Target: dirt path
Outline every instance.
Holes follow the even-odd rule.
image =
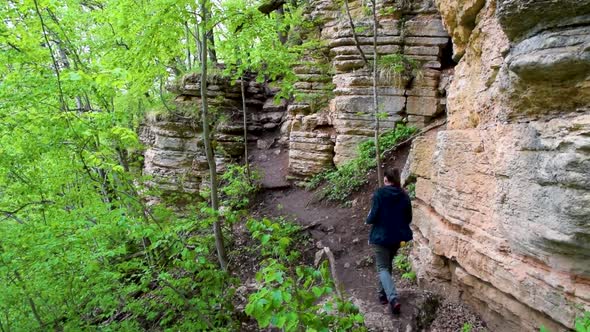
[[[419,330],[432,319],[427,314],[424,304],[432,302],[432,296],[427,292],[421,291],[414,285],[404,280],[396,282],[402,306],[402,315],[393,317],[389,312],[388,307],[378,303],[376,289],[376,279],[372,251],[368,244],[369,227],[363,224],[369,208],[370,194],[362,194],[352,201],[350,208],[330,204],[314,202],[313,193],[290,185],[286,182],[288,159],[287,150],[272,146],[262,149],[253,145],[251,149],[254,167],[263,173],[262,185],[263,189],[255,209],[259,216],[282,216],[309,228],[310,233],[318,248],[329,247],[335,255],[337,268],[337,276],[350,299],[365,315],[367,327],[372,331],[414,331]]]

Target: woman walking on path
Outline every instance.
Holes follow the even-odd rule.
[[[365,223],[372,226],[370,231],[369,242],[374,249],[376,265],[379,279],[379,299],[382,304],[389,303],[392,314],[399,314],[401,306],[398,301],[398,297],[395,285],[391,275],[392,269],[392,262],[402,242],[411,241],[413,235],[409,225],[412,220],[412,211],[410,199],[406,192],[401,188],[400,179],[400,173],[398,169],[386,169],[384,176],[384,187],[380,188],[373,194],[371,210]]]

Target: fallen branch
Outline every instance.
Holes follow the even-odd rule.
[[[343,299],[343,295],[342,293],[343,287],[338,278],[336,271],[336,263],[335,258],[329,247],[325,247],[316,253],[314,265],[318,266],[321,259],[324,254],[325,254],[328,260],[330,266],[330,270],[335,287],[337,295],[339,299]]]
[[[305,231],[307,230],[317,228],[315,227],[319,226],[319,224],[318,222],[314,222],[301,228],[300,231]]]

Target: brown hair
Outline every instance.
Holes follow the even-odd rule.
[[[396,187],[401,187],[400,172],[397,168],[389,168],[385,170],[384,175],[391,184],[392,185]]]

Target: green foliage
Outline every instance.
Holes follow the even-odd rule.
[[[170,77],[195,70],[197,57],[195,27],[201,20],[196,1],[176,0],[136,1],[132,0],[0,1],[0,219],[0,329],[15,331],[96,331],[176,330],[187,331],[238,331],[231,302],[236,281],[217,267],[211,226],[220,216],[206,204],[190,207],[180,217],[163,206],[145,204],[147,197],[163,197],[160,193],[144,186],[150,180],[140,175],[142,147],[136,134],[147,110],[162,115],[168,110],[168,96],[163,87]],[[281,18],[274,13],[265,17],[256,11],[256,3],[234,1],[235,7],[210,5],[213,14],[205,30],[214,30],[218,54],[235,75],[250,69],[260,71],[266,80],[280,79],[288,83],[296,80],[291,67],[307,47],[317,47],[316,43],[286,46],[277,41],[277,30],[299,25],[302,10],[289,7]],[[226,205],[235,210],[246,206],[253,184],[244,182],[242,169],[235,167],[228,172],[224,192]],[[276,247],[274,255],[289,251],[290,237],[267,240]],[[347,324],[345,315],[335,321],[326,312],[320,324]],[[327,281],[314,275],[310,280],[326,294]],[[298,317],[298,324],[312,320],[310,308]],[[224,32],[238,33],[239,19],[244,24],[240,40]],[[271,231],[260,228],[260,240]],[[301,285],[298,277],[292,277],[293,285]],[[293,88],[287,86],[282,93],[291,93]]]
[[[193,70],[196,57],[195,37],[191,37],[200,14],[195,1],[171,0],[135,1],[131,0],[63,1],[0,1],[0,203],[0,327],[11,331],[80,330],[236,330],[231,301],[235,281],[219,269],[215,260],[211,224],[219,218],[205,203],[179,217],[162,206],[145,206],[146,196],[159,197],[163,195],[145,187],[146,180],[140,173],[142,147],[136,134],[146,111],[163,114],[168,96],[162,87],[170,76]],[[241,170],[233,168],[226,179],[225,197],[228,206],[236,210],[246,205],[252,185],[243,183]],[[295,76],[283,70],[296,59],[300,50],[266,56],[267,75],[271,78]],[[268,35],[276,39],[277,24],[284,26],[295,23],[300,10],[288,10],[281,24],[274,14],[262,21]],[[219,22],[228,12],[215,8],[211,23],[216,25],[219,56],[229,58],[230,51],[224,54]],[[267,43],[268,50],[276,50],[280,45]]]
[[[315,113],[326,109],[328,106],[334,95],[333,90],[329,89],[322,92],[308,93],[295,92],[294,94],[296,102],[302,102],[308,104],[312,113]],[[331,83],[328,84],[328,86],[331,87]]]
[[[272,220],[265,218],[261,220],[253,219],[249,220],[246,225],[248,229],[251,233],[253,238],[260,242],[260,252],[265,256],[277,258],[285,258],[289,263],[300,257],[300,253],[296,251],[289,251],[295,239],[294,237],[299,233],[300,228],[298,225],[285,221],[284,219]]]
[[[274,12],[269,15],[265,15],[258,10],[259,3],[245,0],[225,0],[221,4],[224,27],[220,32],[220,38],[227,42],[218,43],[217,47],[225,65],[225,74],[236,80],[242,77],[246,73],[250,72],[258,74],[258,81],[279,81],[281,91],[276,98],[289,98],[293,91],[293,85],[297,78],[292,70],[304,50],[309,46],[309,42],[299,45],[283,44],[279,39],[278,31],[287,31],[292,27],[304,25],[302,9],[285,4],[284,14],[280,15]]]
[[[249,297],[249,302],[245,309],[246,313],[257,320],[261,329],[271,326],[284,329],[286,331],[298,331],[304,329],[308,331],[367,331],[363,326],[364,318],[350,302],[333,299],[333,289],[326,262],[323,263],[319,269],[299,266],[293,269],[286,266],[274,259],[269,259],[258,273],[256,279],[261,285],[260,289]]]
[[[359,34],[363,34],[369,31],[370,31],[371,28],[367,26],[355,26],[355,33]]]
[[[198,330],[209,329],[209,321],[220,327],[233,325],[231,298],[233,294],[230,287],[234,282],[219,269],[212,253],[214,249],[212,237],[208,234],[212,216],[191,214],[188,218],[179,218],[162,208],[154,208],[151,223],[131,214],[130,210],[119,208],[113,209],[85,198],[85,203],[91,208],[85,212],[77,208],[74,213],[60,210],[58,201],[40,211],[29,213],[24,224],[4,221],[0,223],[3,239],[0,249],[0,278],[5,286],[0,292],[0,308],[7,316],[3,324],[18,330],[35,330],[44,324],[67,330],[95,329],[98,325],[115,330],[128,328],[143,329],[149,326],[176,329],[191,325]],[[39,318],[34,318],[30,301],[34,302]],[[122,321],[115,317],[126,317]],[[41,220],[35,220],[37,214]]]
[[[411,200],[416,198],[416,183],[414,182],[415,183],[411,183],[406,186],[406,189]]]
[[[473,328],[472,324],[471,324],[467,322],[463,324],[461,331],[464,332],[471,332],[472,328]]]
[[[368,4],[362,6],[362,14],[367,17],[372,16],[372,6],[371,6]]]
[[[314,189],[326,182],[326,186],[319,191],[319,195],[323,198],[334,201],[345,201],[348,196],[368,181],[368,171],[376,166],[375,157],[376,152],[375,147],[374,140],[368,140],[363,142],[359,145],[358,156],[352,160],[342,165],[337,169],[324,172],[312,177],[305,185],[308,190]],[[416,132],[416,128],[398,124],[395,129],[381,134],[379,142],[382,155],[398,143],[406,139]]]
[[[223,205],[233,210],[239,211],[248,207],[250,203],[250,199],[256,192],[260,188],[258,182],[261,178],[260,173],[253,171],[251,172],[250,177],[248,177],[247,170],[245,165],[229,164],[221,176],[221,192],[224,196]]]
[[[402,54],[397,53],[395,54],[390,54],[379,57],[378,62],[378,75],[383,79],[390,80],[394,80],[404,76],[409,77],[417,75],[421,64],[417,61],[406,56]]]
[[[282,220],[274,221],[267,219],[260,220],[250,219],[247,224],[252,236],[260,242],[260,253],[266,258],[256,276],[256,280],[260,285],[259,289],[249,297],[249,301],[245,309],[246,313],[256,319],[261,328],[272,326],[288,331],[298,331],[304,329],[308,331],[366,331],[363,325],[364,319],[356,307],[349,302],[334,298],[334,286],[325,261],[318,270],[308,266],[292,265],[300,255],[293,247],[293,237],[299,234],[300,227]]]
[[[575,323],[575,331],[578,332],[590,332],[590,313],[589,311],[585,311],[582,315],[576,318]]]
[[[378,11],[379,15],[384,16],[388,16],[396,14],[399,10],[399,8],[393,6],[391,7],[384,7],[379,9]]]
[[[401,277],[412,281],[416,279],[416,275],[412,268],[411,262],[409,258],[409,253],[411,249],[411,244],[407,244],[399,250],[397,255],[394,258],[394,264],[397,269],[401,272]]]

